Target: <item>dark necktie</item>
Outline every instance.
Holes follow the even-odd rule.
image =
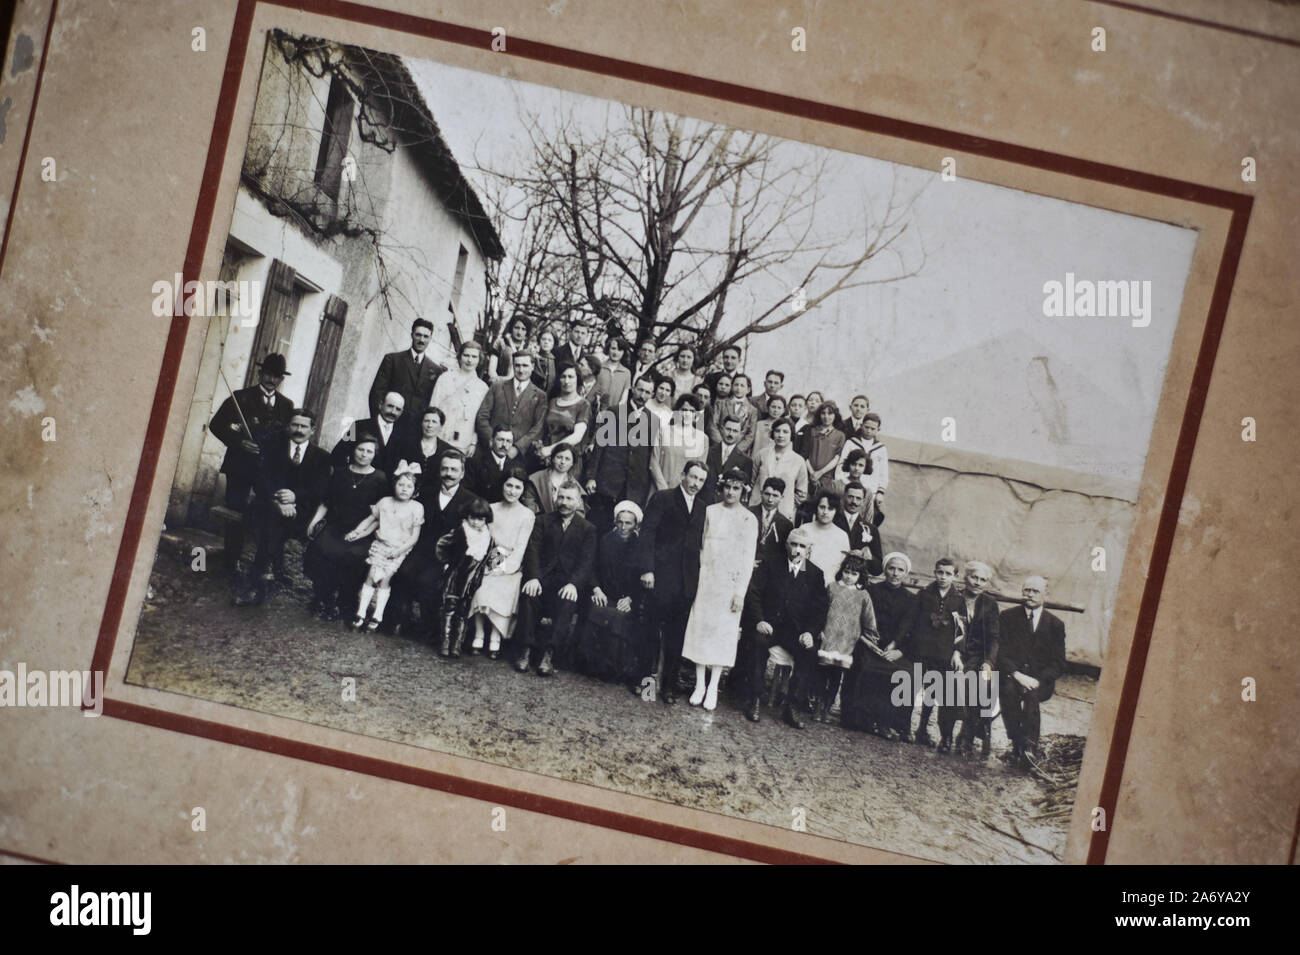
[[[293,464],[297,465],[301,463],[302,444],[294,444],[293,459],[292,457]]]

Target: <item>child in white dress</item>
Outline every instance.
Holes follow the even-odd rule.
[[[360,590],[358,611],[352,625],[354,629],[378,630],[390,593],[390,582],[406,556],[416,544],[424,517],[424,506],[413,499],[420,466],[402,461],[394,471],[394,495],[382,499],[371,507],[371,514],[343,538],[351,543],[376,530],[367,559],[370,569]],[[368,619],[366,615],[373,596],[375,609]]]

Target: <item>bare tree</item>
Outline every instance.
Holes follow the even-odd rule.
[[[847,289],[898,280],[916,274],[925,262],[923,247],[907,262],[900,247],[914,195],[903,200],[892,189],[881,210],[864,201],[862,228],[831,234],[819,212],[827,201],[842,203],[846,197],[823,195],[829,154],[755,133],[635,107],[623,107],[606,128],[593,132],[566,116],[546,126],[536,115],[523,117],[532,145],[532,162],[520,173],[484,168],[498,183],[489,200],[502,232],[523,237],[496,289],[503,311],[608,326],[628,315],[635,316],[639,336],[664,344],[691,341],[705,362],[731,342],[782,328]],[[735,301],[741,288],[753,289],[742,306]],[[727,320],[743,306],[745,320]]]

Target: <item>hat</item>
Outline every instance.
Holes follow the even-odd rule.
[[[791,532],[787,539],[791,543],[813,545],[813,537],[807,525],[800,525]]]
[[[268,354],[259,362],[262,372],[279,377],[287,376],[292,374],[286,370],[286,361],[283,355],[274,352]]]
[[[616,505],[613,510],[615,516],[623,511],[628,511],[632,513],[638,525],[640,525],[643,519],[643,512],[641,508],[633,502],[629,500],[624,500]]]

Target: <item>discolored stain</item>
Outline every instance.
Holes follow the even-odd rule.
[[[15,40],[14,50],[11,71],[11,77],[16,76],[20,73],[30,69],[34,61],[34,45],[31,37],[24,33],[19,32]]]

